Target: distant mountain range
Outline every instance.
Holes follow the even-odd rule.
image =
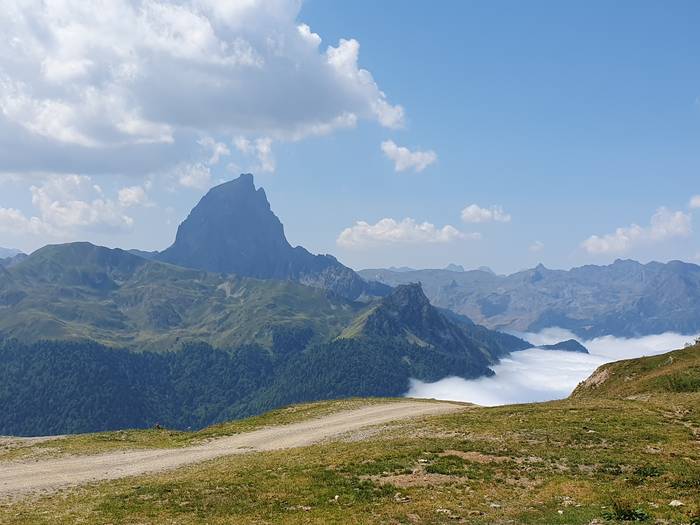
[[[588,265],[566,271],[548,269],[542,266],[509,275],[496,275],[489,271],[476,270],[460,272],[445,269],[404,271],[377,269],[362,270],[358,274],[367,279],[377,280],[390,286],[419,282],[433,304],[467,316],[475,322],[495,330],[518,332],[537,332],[550,326],[569,329],[583,339],[606,335],[632,337],[672,331],[688,334],[700,333],[700,266],[678,261],[642,264],[631,260],[618,260],[607,266]]]
[[[432,382],[451,375],[472,378],[492,374],[491,366],[508,353],[532,347],[524,340],[492,329],[532,332],[552,325],[570,329],[583,337],[700,330],[700,267],[680,262],[642,265],[627,260],[605,267],[588,266],[565,272],[538,268],[500,277],[488,269],[467,271],[454,264],[442,270],[366,270],[358,274],[329,255],[314,255],[287,242],[281,222],[272,211],[262,188],[256,189],[250,174],[210,189],[179,227],[174,244],[162,252],[110,249],[82,242],[46,246],[29,255],[19,254],[0,260],[0,414],[0,434],[46,434],[148,426],[157,423],[178,428],[198,427],[296,402],[353,396],[398,396],[407,391],[411,378]],[[552,349],[586,352],[575,340],[552,345]]]
[[[16,254],[16,255],[4,258],[0,258],[0,267],[8,268],[17,264],[22,261],[28,257],[25,253],[21,253]]]
[[[16,264],[20,262],[28,256],[19,250],[15,249],[11,249],[0,247],[0,268],[3,267],[7,268]]]
[[[407,391],[410,377],[432,382],[448,375],[474,377],[493,374],[490,368],[502,355],[531,346],[523,340],[478,326],[463,316],[431,306],[419,285],[390,286],[368,282],[330,256],[317,256],[287,243],[281,223],[273,214],[262,189],[255,190],[251,176],[246,175],[210,190],[179,228],[175,243],[161,254],[105,248],[82,242],[46,246],[13,264],[0,267],[0,414],[0,434],[36,434],[74,432],[162,424],[181,428],[204,425],[294,402],[361,395],[400,395]]]
[[[10,258],[22,253],[20,250],[11,248],[0,247],[0,259]]]
[[[458,264],[450,263],[443,270],[447,271],[456,272],[463,272],[467,271],[463,266]],[[397,267],[390,266],[388,270],[396,272],[411,272],[418,271],[417,269],[405,266]],[[492,269],[486,266],[481,266],[475,269],[478,270],[485,271],[490,273],[494,273]]]

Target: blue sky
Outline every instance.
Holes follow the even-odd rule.
[[[14,50],[0,55],[0,245],[30,250],[49,242],[85,239],[111,246],[163,249],[171,242],[177,225],[209,185],[252,170],[284,224],[289,240],[317,252],[332,253],[354,268],[400,265],[437,268],[453,262],[469,267],[487,265],[506,273],[539,263],[560,268],[624,258],[698,261],[700,197],[700,140],[700,45],[697,2],[429,2],[308,0],[302,4],[273,0],[228,10],[202,2],[185,3],[185,12],[166,2],[136,3],[136,8],[108,2],[120,14],[95,23],[78,7],[41,15],[26,3],[0,16],[0,33],[9,34]],[[133,63],[125,61],[121,41],[110,39],[112,19],[133,17]],[[60,25],[66,20],[101,27],[80,39]],[[280,35],[273,50],[263,36]],[[38,16],[39,24],[21,23]]]

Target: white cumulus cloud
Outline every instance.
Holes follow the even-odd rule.
[[[206,189],[211,186],[212,176],[210,166],[205,163],[181,163],[175,167],[169,175],[177,181],[182,186],[188,188],[201,189]]]
[[[362,118],[392,129],[403,125],[404,109],[390,102],[369,71],[359,65],[360,42],[349,37],[324,48],[320,36],[298,20],[301,4],[299,0],[237,1],[199,0],[114,0],[45,2],[41,0],[6,0],[0,10],[0,34],[4,35],[0,52],[0,153],[5,169],[19,172],[42,171],[93,173],[109,171],[144,173],[150,168],[168,169],[184,162],[193,163],[193,152],[206,148],[209,157],[201,162],[215,165],[227,152],[226,144],[232,135],[267,137],[271,140],[295,140],[353,126]],[[273,166],[269,162],[261,165],[268,170]]]
[[[501,206],[494,205],[488,208],[483,208],[476,204],[471,204],[464,208],[461,213],[462,220],[467,223],[482,223],[494,221],[507,223],[511,221],[511,215],[505,212]]]
[[[25,234],[36,235],[50,233],[48,226],[37,217],[27,217],[19,210],[12,208],[6,208],[0,207],[0,231],[4,233],[18,235],[27,235]]]
[[[411,169],[417,172],[421,172],[428,166],[437,160],[437,156],[435,152],[431,150],[423,151],[418,150],[412,151],[405,147],[399,146],[392,140],[388,140],[381,143],[381,149],[386,156],[394,162],[395,171],[399,172]]]
[[[122,188],[118,191],[118,201],[121,206],[126,208],[140,206],[149,205],[150,203],[145,186],[136,185]]]
[[[700,208],[700,195],[695,195],[690,199],[689,206],[691,208],[696,209]]]
[[[390,218],[383,218],[373,225],[363,221],[358,221],[351,227],[346,228],[341,232],[336,241],[339,246],[350,248],[361,248],[379,244],[408,243],[445,243],[462,239],[470,239],[477,240],[481,238],[480,234],[476,233],[465,234],[449,224],[440,228],[429,222],[420,223],[411,218],[406,218],[400,221]]]
[[[691,214],[680,211],[672,211],[660,206],[651,218],[649,226],[644,227],[634,224],[627,227],[617,228],[614,232],[600,236],[595,234],[583,241],[581,245],[587,252],[592,254],[623,253],[640,244],[658,242],[677,237],[688,237],[692,232]]]
[[[211,137],[205,137],[196,142],[204,149],[209,152],[210,156],[206,164],[213,165],[217,165],[222,157],[230,155],[230,151],[227,145],[221,142],[217,142]]]
[[[116,200],[106,197],[99,185],[95,184],[90,177],[79,175],[56,175],[48,177],[41,185],[31,185],[30,190],[32,203],[37,215],[29,216],[14,208],[0,208],[0,230],[14,234],[47,235],[53,237],[65,237],[80,232],[93,231],[106,232],[127,231],[131,229],[134,223],[133,218],[123,213],[128,200],[132,204],[138,192],[131,188],[125,188],[120,192]]]
[[[272,150],[272,139],[269,137],[262,137],[255,140],[250,140],[242,136],[234,139],[234,145],[238,151],[247,156],[254,156],[257,160],[258,164],[251,167],[246,171],[258,171],[271,173],[275,171],[276,164]]]

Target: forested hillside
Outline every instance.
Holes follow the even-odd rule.
[[[179,429],[200,428],[213,423],[260,413],[272,408],[296,402],[359,396],[400,396],[407,391],[410,377],[433,381],[450,374],[472,377],[492,373],[485,364],[473,362],[468,354],[436,351],[394,339],[365,338],[333,341],[304,349],[310,334],[302,330],[278,333],[271,349],[253,346],[217,350],[205,344],[188,344],[174,352],[131,352],[88,342],[48,341],[27,345],[12,340],[0,344],[0,414],[0,435],[38,435],[73,433],[126,428],[145,428],[157,425]]]

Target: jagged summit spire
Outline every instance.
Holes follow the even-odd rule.
[[[391,293],[385,298],[385,303],[401,307],[409,305],[413,308],[418,307],[426,307],[430,305],[429,299],[428,299],[423,290],[421,283],[409,283],[400,285],[393,289]]]
[[[264,189],[260,187],[256,191],[253,174],[249,173],[243,173],[236,178],[222,183],[211,188],[200,201],[200,204],[205,201],[219,199],[227,201],[229,204],[234,205],[244,200],[248,200],[267,210],[272,210],[266,196]]]
[[[346,297],[354,299],[364,294],[376,295],[389,289],[382,285],[367,283],[354,272],[330,256],[314,255],[301,247],[292,247],[287,241],[282,223],[273,212],[262,187],[255,189],[253,174],[245,173],[234,179],[211,188],[202,198],[179,227],[173,245],[156,256],[159,260],[183,266],[219,273],[231,273],[264,279],[290,279],[306,284],[330,289]]]
[[[218,194],[230,192],[248,192],[252,193],[256,191],[254,180],[254,175],[250,173],[242,173],[237,178],[226,181],[210,188],[207,194],[212,193]]]
[[[231,273],[263,278],[285,278],[289,255],[292,249],[285,237],[282,224],[272,211],[263,191],[256,191],[252,174],[244,174],[237,178],[210,189],[193,209],[187,218],[178,228],[175,243],[157,257],[164,261],[214,272]]]

